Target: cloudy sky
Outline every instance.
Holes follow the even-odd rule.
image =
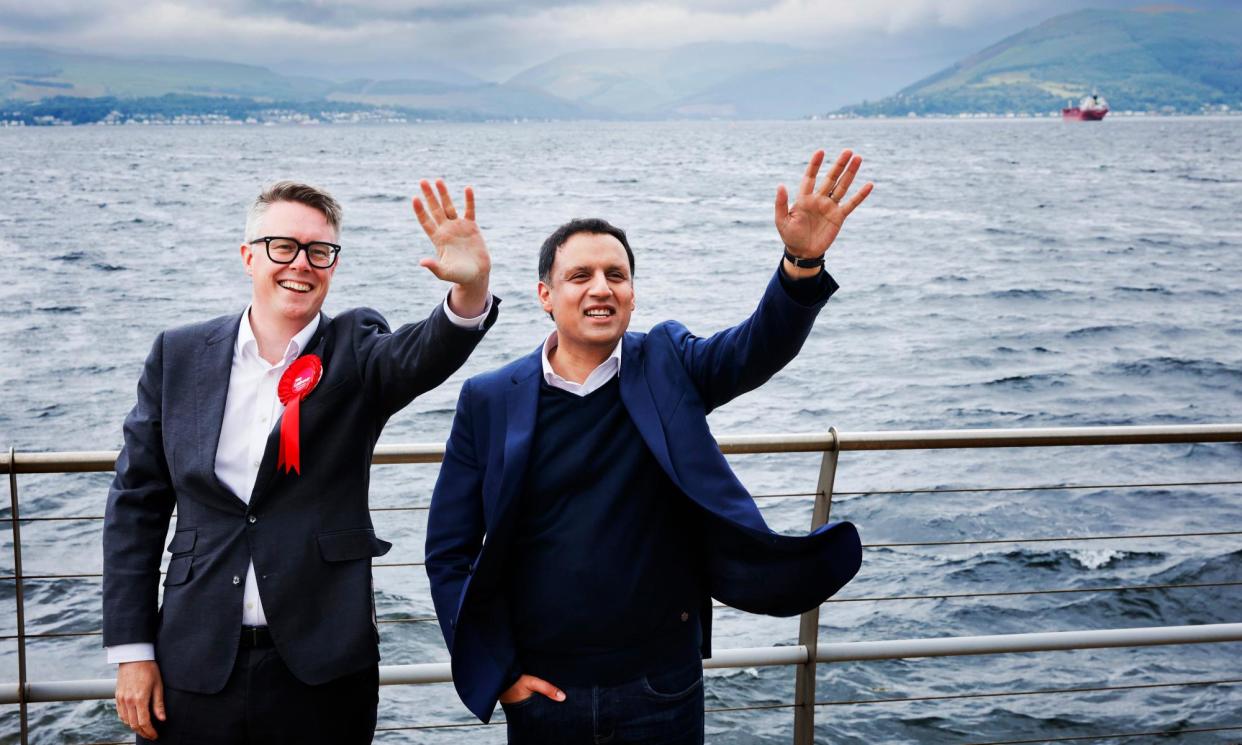
[[[168,54],[254,63],[289,71],[295,60],[311,75],[331,69],[350,75],[417,77],[419,66],[445,65],[490,80],[500,80],[563,52],[595,48],[663,48],[705,41],[763,41],[853,55],[874,50],[950,61],[1052,15],[1084,7],[1114,7],[1138,4],[1121,0],[667,0],[359,0],[344,2],[321,0],[0,0],[0,41],[30,43],[74,50],[137,54]]]

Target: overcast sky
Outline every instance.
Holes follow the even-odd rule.
[[[490,80],[500,80],[562,52],[593,48],[663,48],[702,41],[765,41],[818,49],[865,49],[871,40],[891,50],[907,39],[918,49],[945,47],[949,54],[969,53],[1046,17],[1077,8],[1126,5],[1122,0],[689,0],[352,0],[36,0],[0,0],[0,41],[24,42],[85,51],[169,54],[260,64],[289,71],[289,60],[316,60],[307,71],[318,75],[331,66],[365,73],[385,63],[407,77],[416,76],[418,59],[459,69]]]

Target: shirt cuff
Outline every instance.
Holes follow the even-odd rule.
[[[448,295],[443,302],[443,309],[448,319],[455,325],[464,328],[474,330],[482,329],[491,311],[493,303],[493,295],[489,293],[485,306],[481,314],[475,317],[469,319],[463,318],[457,314],[450,308]]]
[[[114,664],[142,661],[151,661],[155,660],[154,644],[150,643],[133,643],[106,647],[107,657],[107,663]]]

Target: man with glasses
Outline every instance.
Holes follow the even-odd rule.
[[[467,187],[465,214],[459,217],[443,181],[421,183],[422,198],[413,207],[437,254],[419,263],[453,287],[427,319],[392,331],[376,311],[360,307],[329,317],[320,311],[340,259],[340,206],[329,194],[308,185],[285,181],[266,188],[251,206],[240,254],[252,284],[252,302],[244,312],[165,331],[155,341],[138,385],[137,403],[124,422],[124,443],[108,498],[104,531],[104,640],[110,662],[118,664],[116,701],[119,717],[143,742],[348,744],[372,741],[378,696],[378,637],[372,592],[371,560],[391,547],[374,532],[368,509],[368,481],[372,450],[386,421],[416,396],[437,386],[462,365],[495,319],[499,302],[489,292],[490,257],[474,219],[474,195]],[[156,607],[162,550],[173,508],[178,512],[161,604]]]

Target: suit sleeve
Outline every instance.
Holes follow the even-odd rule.
[[[470,381],[462,389],[440,472],[433,493],[428,520],[425,556],[425,568],[429,577],[434,606],[448,649],[452,651],[458,605],[483,542],[485,526],[482,504],[483,471],[477,459],[470,406]]]
[[[391,416],[419,395],[438,386],[463,365],[498,316],[499,298],[493,298],[491,311],[480,329],[465,328],[450,321],[445,314],[442,303],[438,303],[426,319],[391,331],[382,317],[373,311],[360,311],[361,319],[355,330],[355,341],[362,380],[367,391],[385,417]]]
[[[708,412],[763,384],[797,355],[810,332],[817,315],[838,286],[826,271],[810,279],[790,280],[779,269],[770,281],[755,311],[742,323],[705,338],[697,337],[678,324],[670,325],[670,335],[680,351],[682,363],[694,382]]]
[[[136,404],[125,420],[123,431],[124,445],[117,462],[116,474],[108,494],[103,535],[103,613],[105,646],[155,642],[157,626],[159,566],[175,497],[162,440],[162,395],[164,334],[155,340],[138,384]]]

